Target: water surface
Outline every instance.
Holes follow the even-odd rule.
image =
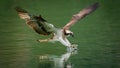
[[[119,10],[120,12],[119,5],[119,0],[114,1],[114,2],[110,1],[96,0],[89,0],[91,1],[85,0],[68,0],[70,1],[64,0],[59,0],[61,1],[53,0],[48,1],[46,0],[23,0],[25,1],[19,0],[4,0],[0,2],[0,31],[0,68],[62,68],[65,66],[70,65],[74,68],[119,68],[120,66],[120,45],[120,38],[119,40],[120,34],[120,23],[119,16],[120,18]],[[70,19],[72,15],[76,13],[81,9],[97,1],[100,3],[100,8],[96,11],[77,23],[70,29],[74,32],[75,36],[74,38],[69,38],[70,41],[79,45],[78,48],[77,54],[74,54],[66,51],[66,49],[63,45],[58,42],[59,43],[39,43],[35,40],[39,39],[43,39],[48,37],[44,37],[37,34],[28,27],[25,23],[25,21],[20,19],[14,9],[15,6],[20,6],[34,14],[40,14],[50,22],[56,26],[59,27],[64,26]],[[67,55],[67,57],[70,57],[65,61],[63,61],[65,55]]]

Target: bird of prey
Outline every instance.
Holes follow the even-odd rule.
[[[53,24],[49,23],[43,18],[42,17],[41,15],[38,16],[30,14],[29,12],[19,7],[17,7],[15,8],[18,13],[18,15],[19,15],[21,19],[25,19],[27,25],[31,27],[34,31],[41,35],[46,36],[51,35],[51,37],[47,39],[42,40],[38,40],[36,41],[43,42],[52,42],[57,41],[61,42],[64,46],[71,47],[75,44],[71,44],[67,38],[67,37],[72,36],[73,36],[73,32],[71,30],[70,32],[70,27],[75,24],[75,23],[83,18],[87,15],[94,11],[98,8],[99,4],[97,3],[95,3],[91,5],[86,8],[82,9],[81,11],[76,14],[72,16],[72,18],[64,27],[60,28],[56,28]]]

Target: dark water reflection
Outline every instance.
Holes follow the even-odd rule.
[[[68,51],[64,54],[59,55],[61,56],[53,55],[40,55],[39,58],[39,68],[74,68],[74,63],[69,60],[70,58],[71,57],[76,54],[77,54],[77,50],[72,50],[74,51]]]

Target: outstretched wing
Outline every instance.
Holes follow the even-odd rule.
[[[41,17],[42,16],[37,16],[31,15],[25,10],[19,7],[17,7],[15,8],[18,13],[18,15],[19,15],[21,19],[25,19],[27,24],[28,25],[36,32],[39,34],[44,35],[48,35],[52,32],[47,30],[50,29],[49,24],[48,26],[46,20]]]
[[[87,15],[96,10],[98,7],[99,6],[98,3],[94,3],[94,4],[82,10],[77,14],[73,15],[73,16],[70,22],[66,24],[63,28],[65,30],[67,30],[74,24],[78,21],[85,17]]]

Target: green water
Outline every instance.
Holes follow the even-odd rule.
[[[72,64],[74,68],[120,68],[120,18],[119,20],[120,14],[120,10],[119,5],[120,7],[120,1],[118,0],[113,1],[113,0],[106,1],[104,0],[1,0],[0,5],[0,68],[56,68],[60,68],[60,65],[58,61],[62,58],[63,55],[68,54],[65,47],[61,44],[59,42],[53,43],[39,43],[35,40],[39,39],[43,39],[48,37],[44,37],[37,34],[28,27],[25,23],[25,21],[20,19],[14,9],[15,6],[20,6],[32,13],[35,14],[40,14],[51,23],[60,28],[61,27],[65,25],[70,19],[72,15],[76,13],[83,8],[97,1],[98,2],[100,3],[100,8],[96,11],[74,25],[71,29],[74,33],[75,37],[73,38],[69,38],[70,41],[79,45],[77,54],[70,55],[68,60],[66,61],[64,65],[71,63]],[[44,57],[41,59],[42,55]],[[56,62],[56,66],[55,67],[55,62]]]

